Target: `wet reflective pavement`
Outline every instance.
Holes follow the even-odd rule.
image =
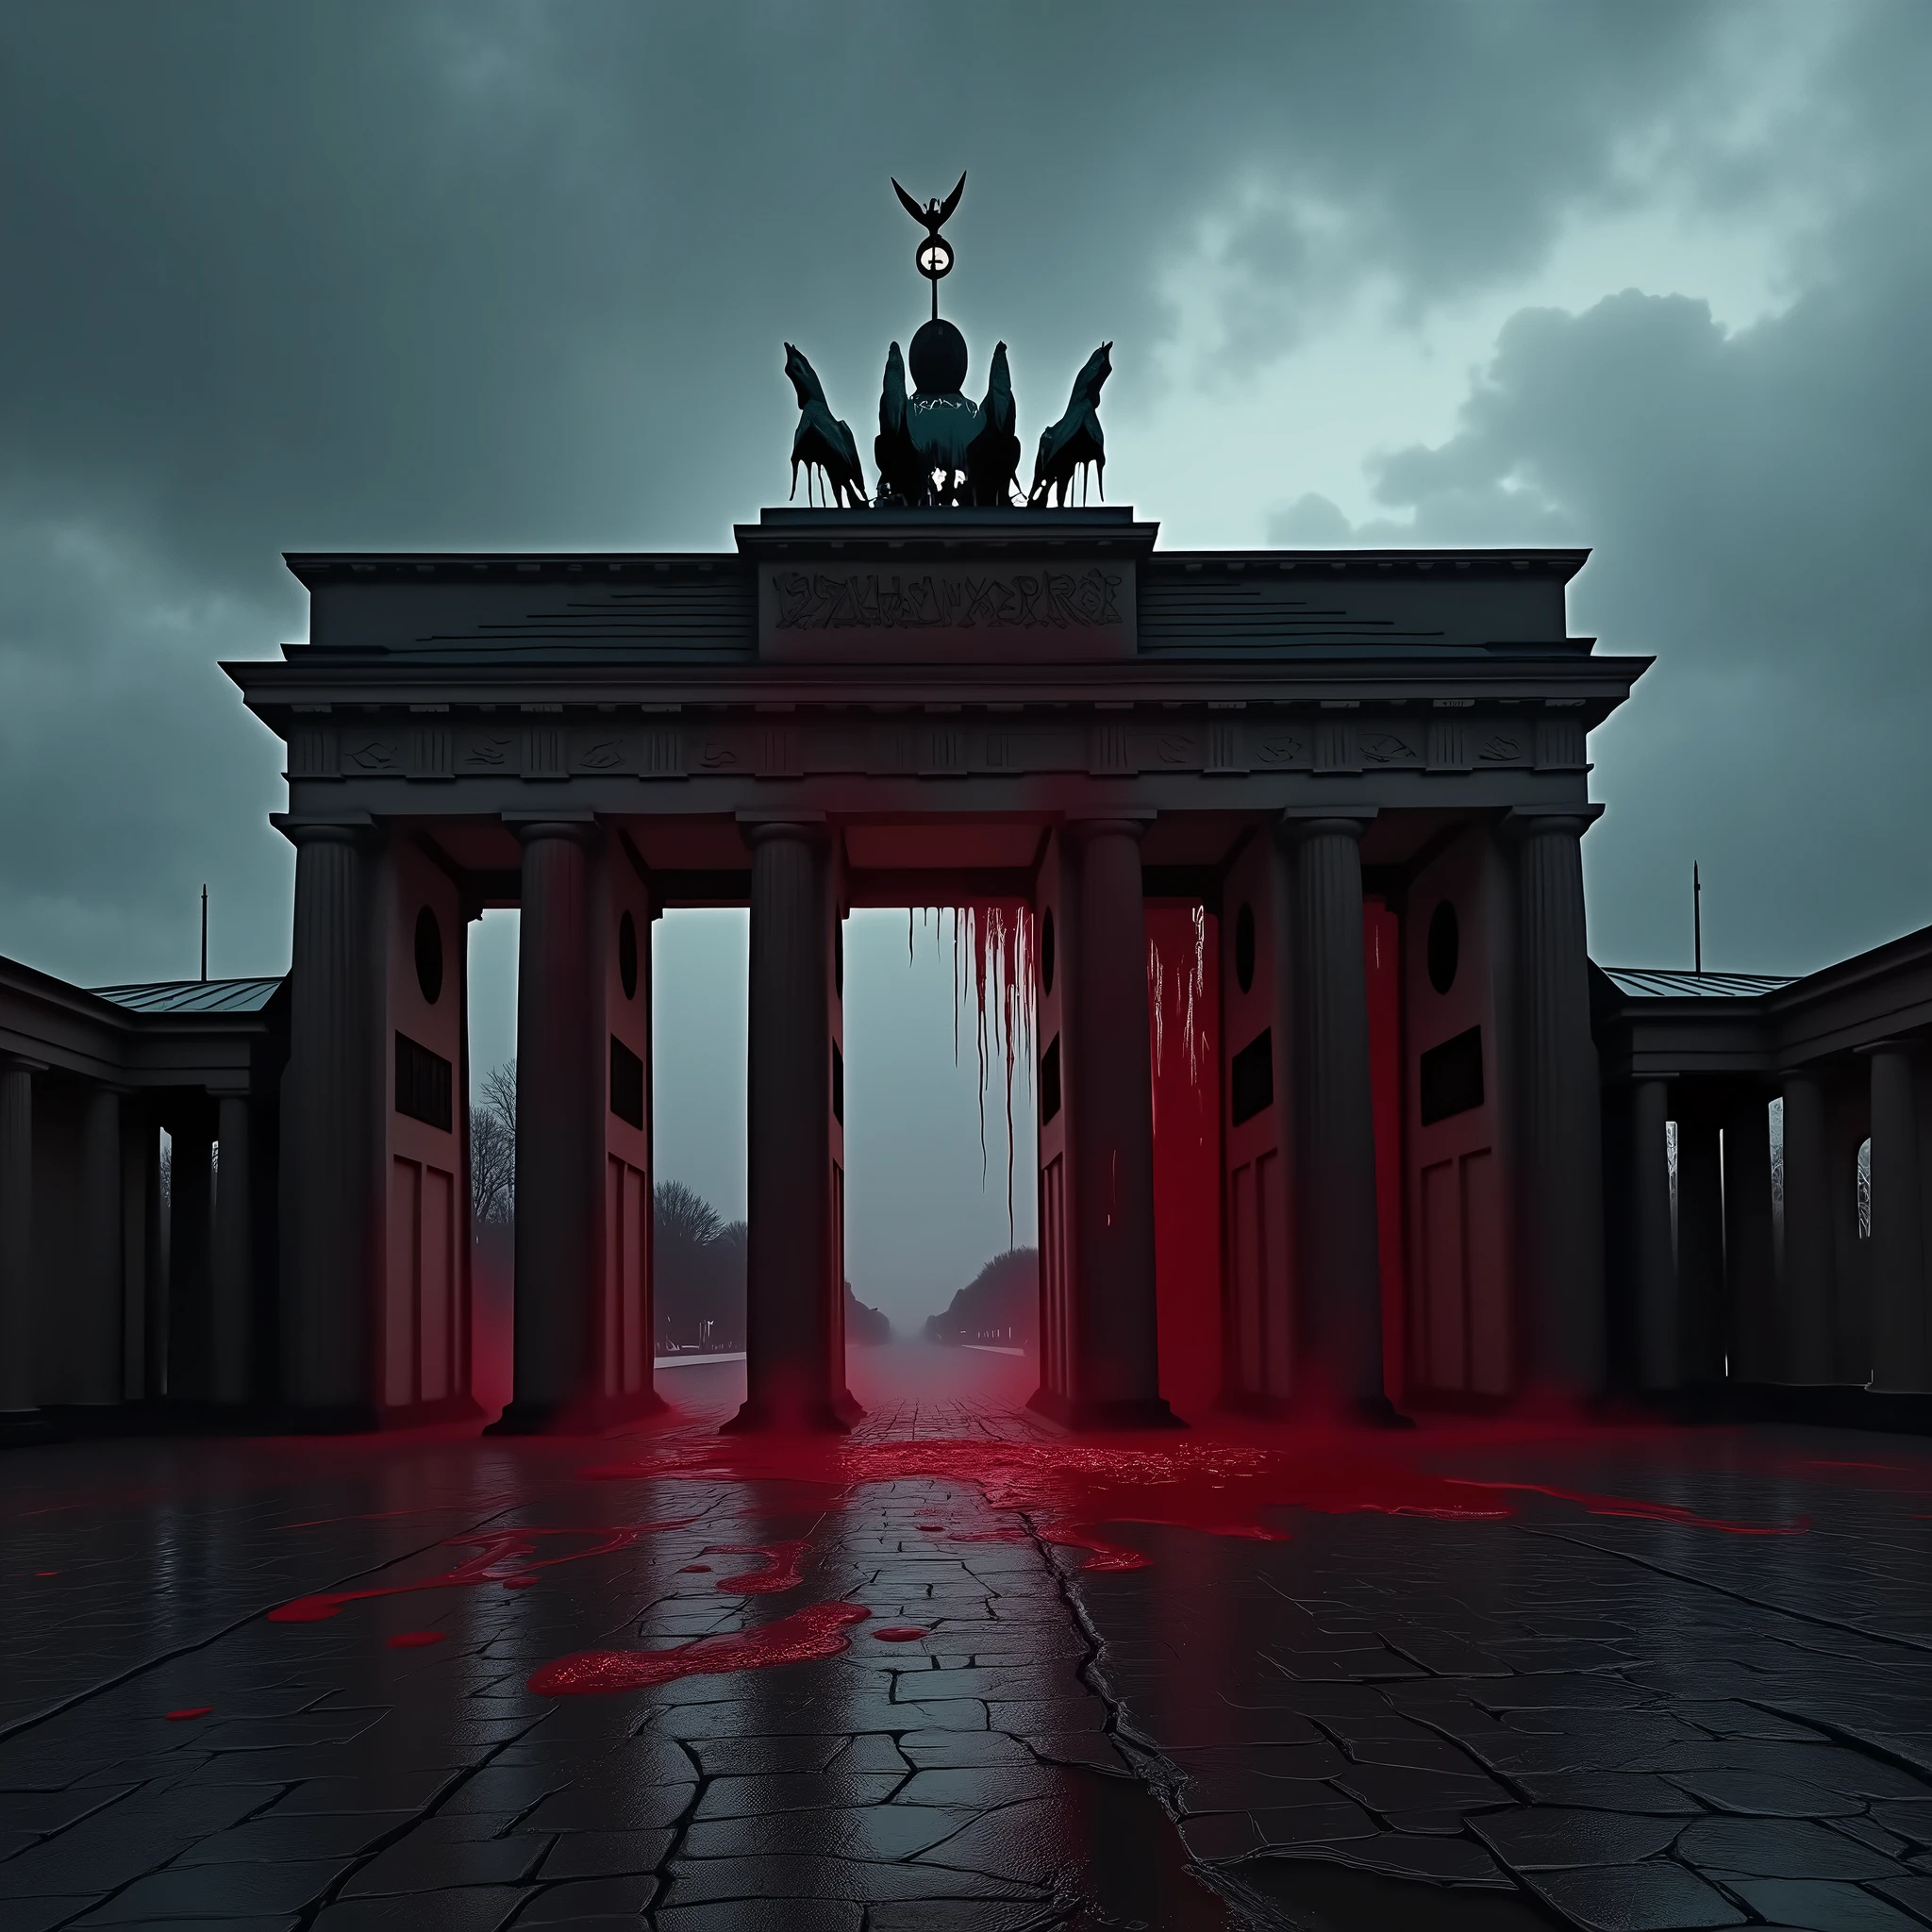
[[[1224,1427],[1125,1441],[1066,1438],[1011,1404],[1010,1366],[989,1361],[967,1391],[863,1390],[874,1407],[848,1448],[717,1439],[741,1371],[675,1371],[682,1409],[660,1427],[587,1444],[424,1434],[379,1441],[129,1441],[23,1450],[0,1457],[0,1928],[148,1924],[452,1929],[653,1924],[666,1928],[1420,1927],[1925,1926],[1932,1924],[1932,1447],[1907,1439],[1790,1430],[1430,1426],[1403,1437]]]

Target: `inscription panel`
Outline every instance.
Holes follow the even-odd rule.
[[[856,562],[762,565],[759,574],[759,652],[766,660],[909,661],[941,659],[1008,662],[1125,658],[1136,651],[1135,572],[1131,558],[1074,557],[1036,566]]]

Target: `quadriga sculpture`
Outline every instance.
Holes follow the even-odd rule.
[[[1012,501],[1022,449],[1016,431],[1016,406],[1011,384],[1006,342],[998,342],[991,360],[988,391],[980,408],[980,428],[967,451],[967,499],[979,507],[1005,507]]]
[[[879,433],[874,441],[874,458],[879,475],[879,503],[917,506],[926,501],[931,486],[930,473],[924,472],[908,428],[908,394],[906,371],[898,341],[891,343],[884,376],[879,411]]]
[[[1051,492],[1060,507],[1066,504],[1074,474],[1091,463],[1098,475],[1100,493],[1104,499],[1105,441],[1098,414],[1099,394],[1109,374],[1111,341],[1103,342],[1082,368],[1074,384],[1067,412],[1041,435],[1032,489],[1027,499],[1030,507],[1044,507]]]
[[[791,449],[791,493],[794,497],[799,466],[807,468],[808,494],[813,472],[820,474],[830,500],[841,507],[865,508],[869,496],[856,443],[848,425],[832,415],[820,381],[806,357],[794,346],[787,342],[786,373],[792,384],[801,412]]]

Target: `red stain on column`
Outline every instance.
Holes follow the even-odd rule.
[[[1223,1392],[1222,1296],[1221,1118],[1218,921],[1197,906],[1150,905],[1145,914],[1149,957],[1149,1008],[1153,1092],[1156,1275],[1160,1389],[1171,1407],[1188,1420],[1202,1421]]]

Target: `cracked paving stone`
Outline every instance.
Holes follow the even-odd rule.
[[[1236,1914],[1187,1873],[1208,1867],[1235,1901],[1402,1932],[1563,1924],[1591,1932],[1731,1924],[1932,1924],[1932,1542],[1906,1522],[1910,1495],[1932,1488],[1932,1445],[1888,1438],[1877,1459],[1909,1468],[1913,1491],[1873,1487],[1830,1436],[1765,1430],[1549,1432],[1530,1446],[1433,1420],[1392,1451],[1441,1472],[1677,1504],[1713,1522],[1812,1520],[1812,1533],[1765,1538],[1614,1515],[1541,1495],[1495,1522],[1291,1509],[1285,1542],[1211,1537],[1166,1524],[1098,1525],[1151,1559],[1140,1571],[1090,1571],[1078,1547],[951,1540],[1009,1529],[970,1480],[891,1476],[802,1509],[793,1485],[735,1476],[715,1458],[720,1401],[603,1447],[445,1437],[330,1448],[267,1442],[75,1443],[7,1464],[21,1567],[97,1572],[97,1598],[33,1596],[0,1576],[0,1723],[32,1722],[0,1746],[0,1925],[292,1923],[319,1932],[585,1924],[942,1932],[1119,1921],[1226,1928]],[[841,1656],[605,1696],[540,1698],[530,1672],[561,1656],[735,1633],[831,1600],[928,1633],[896,1647],[857,1626]],[[543,1570],[527,1590],[444,1588],[353,1601],[316,1624],[268,1624],[262,1612],[306,1592],[417,1583],[449,1570],[448,1539],[511,1524],[541,1534],[691,1516],[695,1523]],[[1053,1444],[1051,1426],[996,1403],[880,1406],[852,1441]],[[764,1598],[719,1591],[715,1547],[808,1541],[801,1584]],[[579,1471],[611,1457],[696,1457],[696,1474],[586,1484]],[[447,1642],[391,1650],[391,1636],[429,1627]],[[167,1566],[166,1645],[150,1580]]]
[[[1853,1885],[1827,1881],[1738,1878],[1725,1880],[1726,1886],[1773,1926],[1828,1928],[1826,1932],[1916,1932],[1921,1923],[1916,1917]]]
[[[1681,1866],[1664,1859],[1625,1866],[1533,1874],[1526,1881],[1581,1932],[1688,1932],[1688,1928],[1722,1927],[1746,1924],[1745,1916],[1714,1889]]]
[[[1541,1807],[1488,1813],[1471,1819],[1470,1825],[1505,1865],[1519,1872],[1631,1864],[1669,1850],[1683,1828],[1681,1821],[1607,1811]]]
[[[1687,1825],[1676,1841],[1677,1856],[1695,1868],[1769,1877],[1862,1880],[1900,1876],[1899,1863],[1826,1826],[1804,1820],[1726,1817],[1704,1819]]]
[[[1670,1781],[1719,1810],[1749,1816],[1820,1820],[1851,1818],[1865,1810],[1863,1800],[1830,1791],[1800,1779],[1765,1772],[1711,1770],[1673,1774]]]

